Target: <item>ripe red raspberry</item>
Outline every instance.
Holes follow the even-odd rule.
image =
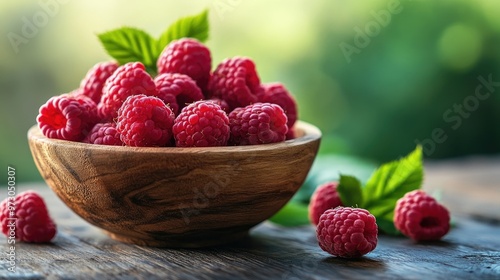
[[[171,109],[160,99],[154,96],[138,95],[134,95],[127,98],[118,111],[117,126],[118,131],[121,135],[121,139],[126,145],[139,147],[158,146],[165,146],[169,144],[172,137],[172,127],[174,123],[175,116]]]
[[[378,227],[375,218],[369,211],[360,208],[342,207],[326,210],[321,216],[316,230],[319,246],[325,251],[335,256],[346,258],[355,258],[360,257],[374,250],[377,244]]]
[[[216,104],[220,106],[222,110],[228,114],[230,113],[230,109],[229,106],[226,101],[223,100],[218,98],[212,98],[207,100],[213,102]]]
[[[290,127],[286,135],[286,140],[296,139],[295,138],[297,137],[294,127],[291,128]]]
[[[254,62],[251,59],[242,57],[233,57],[225,60],[218,65],[211,78],[208,87],[212,97],[216,97],[225,100],[232,110],[238,107],[243,107],[259,101],[259,95],[262,90],[260,86],[260,79],[256,71]]]
[[[416,190],[405,194],[404,196],[397,201],[395,209],[394,221],[395,227],[405,235],[417,241],[424,240],[438,240],[446,234],[450,228],[450,216],[448,210],[433,198],[421,190]]]
[[[120,133],[117,131],[115,123],[97,123],[88,134],[83,141],[83,142],[92,144],[109,145],[121,146],[123,143],[120,138]]]
[[[275,104],[267,103],[256,103],[242,108],[238,108],[232,111],[229,115],[231,134],[230,142],[234,145],[249,145],[273,143],[284,141],[288,131],[287,122],[287,118],[282,108]]]
[[[97,104],[101,101],[102,91],[104,85],[106,81],[115,71],[119,66],[116,62],[112,61],[102,62],[98,63],[91,68],[83,79],[80,84],[81,93],[89,97]]]
[[[26,191],[16,195],[15,197],[8,197],[0,203],[0,220],[2,231],[7,237],[15,237],[15,239],[26,242],[32,242],[39,243],[48,242],[56,235],[56,225],[50,217],[44,201],[39,194],[33,191]]]
[[[76,95],[62,94],[64,95],[55,96],[49,99],[45,104],[40,107],[37,122],[39,127],[44,135],[49,138],[60,139],[74,141],[79,141],[83,139],[88,132],[94,125],[98,121],[96,105],[91,99],[83,95]]]
[[[295,123],[297,119],[297,104],[294,98],[282,83],[271,83],[262,85],[263,89],[264,89],[264,93],[261,99],[261,102],[265,102],[272,103],[276,104],[282,107],[287,116],[288,120],[287,126],[291,129]]]
[[[204,96],[200,89],[196,84],[196,82],[187,75],[174,73],[165,73],[157,76],[154,80],[158,93],[158,97],[164,101],[171,108],[175,115],[176,115],[188,104],[204,99]]]
[[[121,66],[109,77],[104,86],[100,103],[98,105],[98,111],[99,115],[103,121],[111,121],[117,117],[117,112],[121,105],[129,96],[141,94],[149,95],[153,96],[157,95],[155,84],[151,76],[146,72],[143,64],[139,62],[132,62]]]
[[[338,182],[327,182],[317,187],[311,198],[309,205],[309,218],[311,222],[315,225],[317,225],[320,217],[326,210],[342,206],[342,203],[339,195],[337,191]]]
[[[181,147],[203,147],[226,146],[230,135],[229,126],[229,120],[226,114],[221,108],[221,107],[213,102],[203,100],[191,104],[184,108],[175,121],[173,128],[173,132],[176,142],[176,146]]]
[[[191,38],[183,38],[171,42],[162,52],[157,61],[157,66],[159,74],[166,73],[178,73],[187,75],[191,77],[202,91],[205,92],[210,78],[211,64],[211,55],[209,49],[204,45],[195,39]]]

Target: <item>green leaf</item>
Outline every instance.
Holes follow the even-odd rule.
[[[197,15],[181,18],[175,22],[171,25],[169,27],[159,38],[157,42],[157,48],[159,52],[156,57],[157,59],[163,50],[171,41],[186,37],[195,38],[201,42],[205,42],[208,38],[209,34],[208,9],[205,9],[204,11]]]
[[[392,220],[393,219],[387,218],[377,218],[377,220],[376,221],[378,226],[379,232],[385,233],[391,235],[401,235],[401,233],[396,229]]]
[[[422,146],[417,146],[417,148],[411,153],[398,161],[389,162],[383,165],[373,173],[371,177],[368,181],[363,191],[364,199],[363,207],[368,208],[380,204],[380,201],[391,199],[398,199],[408,192],[420,188],[423,180]]]
[[[394,210],[397,200],[403,196],[408,192],[421,188],[423,177],[422,146],[417,146],[415,150],[405,157],[397,161],[390,162],[383,165],[373,173],[363,190],[363,200],[362,207],[370,211],[377,219],[377,221],[392,223],[392,219],[394,214]],[[389,233],[394,231],[386,230]]]
[[[284,226],[289,226],[287,227],[306,225],[310,224],[308,216],[308,206],[304,204],[291,201],[291,202],[287,203],[283,208],[272,217],[269,220],[274,223]]]
[[[130,62],[141,62],[149,69],[156,69],[156,54],[158,53],[156,41],[147,33],[139,29],[127,27],[117,29],[97,35],[98,37],[104,47],[110,56],[117,60],[120,65]]]
[[[358,179],[353,176],[344,175],[340,174],[340,178],[339,183],[337,190],[343,205],[346,206],[356,207],[362,204],[362,192],[361,183]]]

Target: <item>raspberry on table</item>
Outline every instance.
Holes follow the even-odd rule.
[[[120,138],[120,133],[117,131],[115,123],[97,123],[91,130],[82,142],[93,144],[108,145],[122,146],[123,144]]]
[[[130,62],[119,67],[107,80],[103,88],[103,93],[98,108],[99,115],[103,121],[111,121],[117,117],[117,112],[121,105],[129,96],[141,94],[152,96],[157,95],[156,87],[152,77],[145,71],[145,66],[139,62]]]
[[[284,111],[287,116],[288,120],[287,126],[291,129],[295,123],[297,119],[297,104],[294,98],[284,85],[280,83],[269,83],[267,84],[263,84],[264,93],[261,99],[261,102],[273,103],[278,105],[283,108]]]
[[[213,73],[208,86],[210,97],[216,97],[226,101],[231,109],[232,110],[238,107],[243,107],[259,101],[259,96],[262,91],[260,84],[260,79],[256,71],[255,63],[251,59],[243,57],[235,57],[226,59],[219,64]]]
[[[226,146],[230,135],[229,126],[229,120],[227,114],[222,110],[220,106],[210,101],[203,100],[191,104],[184,108],[175,120],[173,128],[173,133],[175,138],[176,146],[181,147],[203,147]]]
[[[191,77],[202,91],[206,93],[207,86],[210,78],[211,64],[211,55],[209,49],[199,41],[193,38],[183,38],[171,42],[165,48],[160,55],[157,61],[157,66],[159,74],[168,73],[178,73],[187,75]]]
[[[51,97],[47,102],[40,107],[37,119],[38,126],[44,135],[49,138],[76,141],[81,141],[98,120],[96,105],[91,99],[83,95],[76,95],[64,94],[57,96]]]
[[[395,209],[394,220],[394,226],[406,236],[416,241],[422,241],[439,240],[446,234],[447,234],[450,228],[450,216],[448,211],[444,206],[440,204],[433,198],[421,190],[416,190],[407,193],[397,201]]]
[[[116,62],[112,61],[106,62],[100,62],[95,65],[87,72],[86,76],[82,80],[80,84],[81,93],[89,97],[97,104],[100,102],[102,94],[102,90],[105,83],[108,78],[116,71],[119,66]]]
[[[238,108],[232,111],[229,115],[230,128],[231,132],[230,143],[233,145],[249,145],[273,143],[284,141],[288,131],[286,115],[283,110],[279,105],[268,103],[256,103],[242,108]]]
[[[170,106],[176,116],[187,104],[204,99],[204,95],[193,79],[186,75],[175,73],[165,73],[157,76],[154,80],[158,94],[157,96]]]
[[[335,256],[346,258],[355,258],[360,257],[374,250],[377,244],[378,238],[378,228],[375,217],[369,211],[360,208],[342,207],[341,206],[336,208],[327,210],[321,215],[316,230],[319,246],[325,251]]]
[[[51,241],[56,234],[57,229],[55,224],[51,218],[42,197],[37,193],[33,191],[26,191],[16,195],[15,198],[6,197],[0,204],[0,220],[2,233],[8,236],[12,236],[11,230],[15,230],[15,239],[26,242],[42,243]],[[15,227],[11,225],[12,221],[15,221]]]
[[[317,225],[320,217],[326,210],[338,207],[339,206],[343,206],[339,195],[337,191],[338,182],[327,182],[317,187],[312,196],[309,205],[309,218],[311,222],[315,225]]]
[[[118,111],[117,124],[117,129],[124,144],[128,146],[142,147],[159,146],[168,146],[172,137],[172,127],[174,123],[175,116],[171,109],[160,99],[156,97],[143,95],[142,94],[128,97]]]

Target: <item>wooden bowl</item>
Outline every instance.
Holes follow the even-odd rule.
[[[248,234],[249,229],[272,216],[292,197],[305,180],[318,150],[321,134],[317,128],[304,122],[297,122],[296,127],[298,138],[275,144],[230,147],[192,148],[164,147],[146,148],[96,145],[46,138],[35,125],[28,132],[29,145],[35,162],[44,180],[66,205],[88,222],[104,230],[114,239],[133,244],[163,247],[199,247],[217,245],[234,241]]]

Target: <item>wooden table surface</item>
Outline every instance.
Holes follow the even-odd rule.
[[[451,209],[455,226],[442,241],[429,243],[415,243],[406,238],[380,235],[377,248],[359,260],[347,260],[333,257],[322,251],[317,245],[314,228],[310,226],[284,228],[265,222],[254,228],[249,237],[237,243],[221,247],[202,249],[167,249],[143,247],[121,243],[111,239],[97,228],[90,225],[70,211],[44,183],[19,185],[17,191],[35,189],[42,194],[58,227],[58,233],[51,244],[16,243],[17,273],[7,272],[8,265],[5,260],[9,247],[4,236],[0,236],[0,248],[3,260],[0,266],[0,279],[338,279],[500,279],[500,158],[490,159],[475,158],[426,164],[426,182],[424,188],[430,191],[440,190],[443,202]]]

